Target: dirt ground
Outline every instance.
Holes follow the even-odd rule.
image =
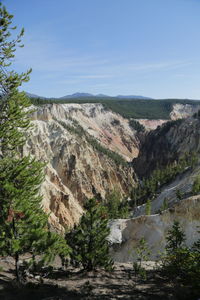
[[[155,270],[155,267],[153,263],[147,263],[147,280],[145,281],[137,279],[134,274],[132,264],[124,264],[116,263],[113,272],[106,272],[102,270],[99,270],[95,272],[81,272],[80,270],[70,269],[64,271],[58,268],[41,278],[38,276],[28,278],[27,283],[23,286],[19,286],[14,279],[14,266],[12,258],[5,258],[0,260],[0,266],[4,269],[0,274],[0,300],[64,300],[89,299],[93,300],[108,299],[142,299],[150,299],[155,300],[160,299],[164,300],[187,299],[191,299],[189,295],[183,289],[180,291],[170,282],[162,276],[158,270]]]

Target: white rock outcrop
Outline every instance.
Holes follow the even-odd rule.
[[[200,109],[200,105],[183,104],[177,103],[178,104],[174,104],[173,107],[172,112],[170,114],[170,118],[171,120],[175,120],[189,117],[193,115],[195,113]]]
[[[146,216],[140,216],[135,218],[114,220],[110,225],[111,231],[109,239],[112,244],[112,248],[111,253],[114,260],[120,262],[129,262],[134,260],[134,250],[138,245],[141,238],[145,239],[151,251],[151,259],[154,259],[163,251],[166,244],[166,236],[167,232],[175,220],[179,221],[182,229],[186,235],[186,244],[189,246],[193,244],[199,237],[198,228],[200,225],[200,196],[194,196],[179,202],[172,208],[165,211],[161,214]]]

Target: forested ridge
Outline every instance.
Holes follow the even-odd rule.
[[[139,99],[121,99],[109,97],[110,98],[101,98],[84,97],[80,98],[65,99],[35,98],[30,98],[32,104],[37,105],[51,104],[55,103],[59,104],[76,103],[80,104],[89,103],[103,103],[104,107],[113,111],[113,112],[121,114],[124,118],[147,119],[159,119],[170,120],[170,114],[173,108],[173,104],[188,104],[196,106],[200,104],[200,101],[196,100],[176,99],[171,99],[153,100],[149,99],[145,100]]]

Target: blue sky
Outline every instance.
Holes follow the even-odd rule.
[[[48,97],[59,97],[76,92],[102,93],[110,95],[126,94],[148,96],[156,98],[187,98],[200,99],[200,0],[57,0],[4,0],[3,2],[10,12],[14,14],[14,22],[19,28],[24,27],[25,31],[24,41],[25,47],[17,51],[13,67],[18,71],[23,71],[30,67],[33,68],[30,82],[24,85],[23,89],[29,92]]]

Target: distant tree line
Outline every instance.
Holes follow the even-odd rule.
[[[51,104],[55,103],[58,104],[77,103],[81,104],[86,103],[101,103],[105,108],[110,110],[121,115],[126,118],[131,119],[146,119],[155,120],[159,119],[170,120],[170,114],[173,108],[173,105],[177,103],[184,104],[190,104],[195,106],[200,104],[200,101],[185,100],[175,99],[151,100],[150,99],[146,100],[138,99],[122,99],[111,97],[94,98],[90,97],[85,97],[81,98],[63,99],[58,99],[30,98],[32,104],[37,105]]]

